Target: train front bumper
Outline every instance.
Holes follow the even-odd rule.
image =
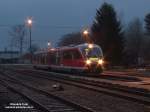
[[[86,59],[86,66],[89,72],[102,72],[103,70],[103,65],[104,61],[101,59],[94,61],[88,59],[87,61]]]

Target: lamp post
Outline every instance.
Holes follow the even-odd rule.
[[[29,32],[30,40],[29,42],[30,46],[29,45],[30,53],[30,62],[32,65],[32,47],[31,49],[32,45],[32,40],[31,35],[32,37],[31,33],[32,23],[32,19],[30,17],[27,21],[27,24],[29,28]]]
[[[48,41],[47,45],[50,46],[52,44]]]
[[[83,34],[83,38],[84,38],[86,42],[88,42],[88,38],[89,32],[87,29],[83,31],[82,34]]]
[[[83,35],[87,36],[89,34],[88,30],[84,30],[83,33]]]
[[[88,29],[85,29],[82,33],[83,37],[87,43],[93,43],[90,37],[90,31],[89,33]]]

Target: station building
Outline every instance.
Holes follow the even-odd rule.
[[[19,63],[20,55],[18,51],[0,51],[0,64],[4,64],[15,63]]]

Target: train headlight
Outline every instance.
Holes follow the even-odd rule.
[[[89,65],[91,64],[91,60],[86,60],[86,64]]]
[[[88,46],[91,50],[93,48],[93,44],[88,44]]]
[[[104,62],[102,59],[99,59],[98,62],[98,64],[102,65]]]

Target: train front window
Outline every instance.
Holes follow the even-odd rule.
[[[100,48],[99,47],[87,48],[88,47],[82,49],[82,51],[84,56],[88,58],[101,58],[102,56],[102,52]]]

